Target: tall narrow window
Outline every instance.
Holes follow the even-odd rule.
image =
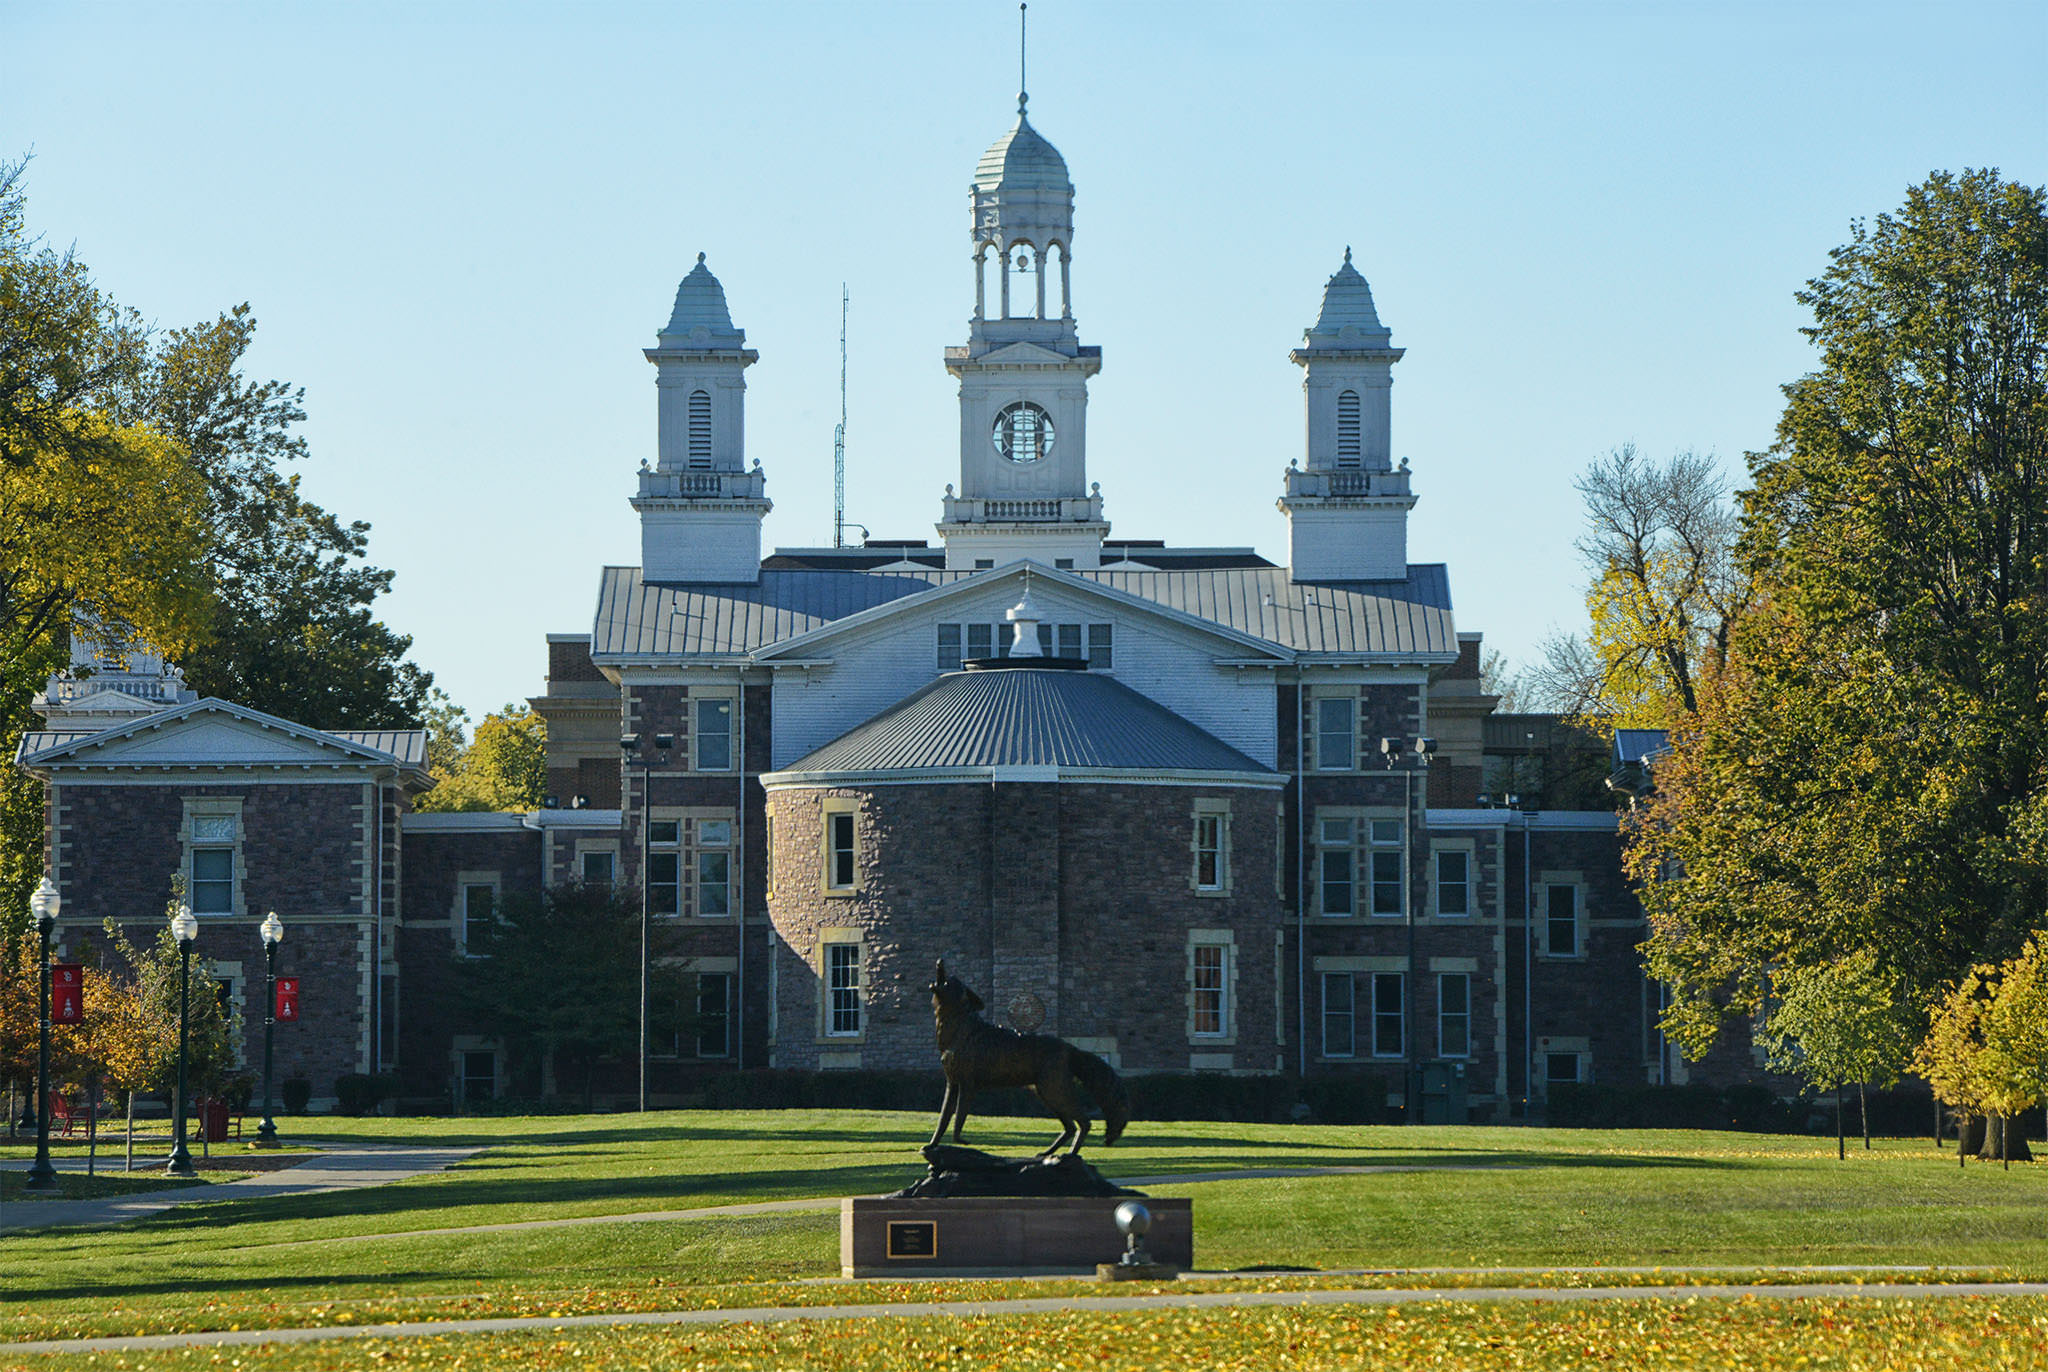
[[[1404,973],[1374,973],[1373,978],[1373,1054],[1378,1057],[1400,1057],[1404,1055],[1404,1032],[1405,1020],[1404,997]]]
[[[1470,854],[1461,849],[1447,850],[1436,852],[1436,912],[1441,917],[1463,917],[1470,915]]]
[[[1037,627],[1037,637],[1041,656],[1050,657],[1055,655],[1055,627],[1052,623],[1040,622]]]
[[[937,628],[937,670],[943,672],[960,670],[963,662],[962,626],[958,624],[939,624]]]
[[[1438,978],[1439,1038],[1439,1056],[1446,1058],[1462,1058],[1470,1055],[1470,978],[1468,973],[1441,973]]]
[[[711,398],[707,391],[697,390],[691,394],[689,401],[688,463],[692,469],[709,469],[712,465],[712,409]]]
[[[858,943],[836,943],[826,945],[827,1020],[826,1033],[833,1036],[855,1036],[861,1032],[861,949]]]
[[[1349,696],[1320,697],[1315,700],[1315,729],[1316,763],[1318,770],[1350,770],[1354,765],[1356,735],[1355,720],[1356,698]]]
[[[1574,884],[1550,884],[1546,891],[1546,950],[1551,957],[1576,957],[1579,953],[1578,889]]]
[[[700,1058],[724,1058],[730,1056],[731,974],[721,973],[699,973],[697,979],[696,1019],[697,1030],[696,1055]]]
[[[987,659],[994,656],[994,644],[993,627],[987,623],[970,623],[965,626],[967,648],[966,653],[967,659]]]
[[[1397,917],[1405,912],[1405,880],[1404,823],[1397,819],[1375,819],[1370,822],[1371,851],[1371,911],[1374,916]]]
[[[681,847],[680,822],[673,820],[650,822],[648,826],[648,843],[647,868],[644,878],[650,912],[659,915],[674,915],[681,911],[679,884],[681,861]]]
[[[1077,624],[1061,624],[1057,626],[1058,632],[1058,656],[1064,659],[1079,659],[1083,657],[1082,646],[1083,625]]]
[[[233,815],[201,815],[190,817],[191,843],[187,903],[194,914],[231,914],[235,911],[234,864],[237,818]]]
[[[1355,855],[1354,846],[1355,822],[1348,818],[1324,820],[1320,827],[1318,846],[1321,872],[1321,908],[1324,915],[1345,917],[1355,913]]]
[[[1348,390],[1340,393],[1337,402],[1337,433],[1336,458],[1338,467],[1354,468],[1361,465],[1360,414],[1360,398],[1356,392]]]
[[[850,890],[855,886],[856,866],[856,840],[855,815],[849,811],[837,811],[827,814],[827,886],[836,890]]]
[[[730,914],[730,866],[731,822],[723,820],[700,820],[696,826],[695,885],[695,913],[700,916],[724,916]]]
[[[1087,661],[1090,669],[1107,670],[1113,668],[1113,625],[1104,623],[1087,625],[1088,639]]]
[[[1225,884],[1225,847],[1224,838],[1225,816],[1220,813],[1202,813],[1195,816],[1195,851],[1196,863],[1195,882],[1197,889],[1208,891],[1221,891]]]
[[[488,938],[488,928],[493,921],[496,896],[496,887],[487,883],[472,883],[464,886],[461,893],[462,929],[462,947],[466,953],[482,948]]]
[[[1327,1058],[1348,1058],[1355,1055],[1355,982],[1352,972],[1324,973],[1321,978],[1323,1017],[1323,1056]]]
[[[732,732],[733,701],[726,698],[701,698],[694,701],[693,722],[695,731],[693,743],[695,771],[729,771],[733,765]]]
[[[1221,1036],[1227,1034],[1227,944],[1198,944],[1193,947],[1193,1033],[1202,1036]]]

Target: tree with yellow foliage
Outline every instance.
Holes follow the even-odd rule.
[[[452,720],[457,745],[451,761],[431,766],[437,784],[415,803],[420,811],[513,811],[537,809],[542,805],[546,787],[546,728],[544,720],[524,705],[508,704],[501,710],[487,715],[466,747],[461,747],[459,725]]]

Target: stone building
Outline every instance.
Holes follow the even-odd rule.
[[[959,476],[940,497],[935,539],[868,540],[862,547],[761,549],[769,471],[745,449],[745,371],[759,360],[700,254],[652,348],[659,438],[630,498],[642,525],[639,563],[600,571],[591,630],[548,637],[548,805],[530,814],[412,814],[424,754],[419,734],[321,734],[220,703],[140,694],[104,718],[53,696],[49,731],[26,741],[18,762],[50,785],[51,869],[66,891],[66,926],[113,911],[155,913],[173,867],[202,882],[216,842],[232,845],[237,885],[201,918],[243,921],[269,904],[325,942],[296,944],[311,1006],[328,978],[338,1021],[321,1066],[401,1069],[412,1092],[471,1098],[508,1089],[497,1044],[467,1033],[437,989],[470,924],[510,893],[577,881],[646,891],[670,958],[690,976],[699,1033],[659,1046],[655,1091],[672,1096],[705,1070],[906,1068],[930,1063],[928,968],[940,956],[1010,1022],[1075,1038],[1129,1070],[1375,1074],[1391,1085],[1427,1064],[1482,1117],[1517,1115],[1557,1082],[1682,1080],[1655,1031],[1656,991],[1640,970],[1641,913],[1621,874],[1609,759],[1548,718],[1498,715],[1479,681],[1480,636],[1457,629],[1446,567],[1408,562],[1406,524],[1419,493],[1391,441],[1392,336],[1347,249],[1292,360],[1304,373],[1305,447],[1278,478],[1289,560],[1112,533],[1112,501],[1087,466],[1087,396],[1105,360],[1075,322],[1073,182],[1020,103],[1017,118],[975,168],[968,227],[974,306],[966,340],[941,359],[959,384]]]

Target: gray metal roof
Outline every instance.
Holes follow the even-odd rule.
[[[1616,762],[1622,765],[1641,762],[1669,750],[1669,731],[1661,729],[1616,729],[1614,738]]]
[[[1280,651],[1310,656],[1372,654],[1454,659],[1458,651],[1446,570],[1442,564],[1410,565],[1405,582],[1294,583],[1284,567],[1243,567],[1184,570],[1066,572],[1034,567],[1034,574],[1092,584],[1262,640]],[[997,572],[764,570],[755,585],[661,584],[643,582],[638,567],[608,567],[603,572],[592,642],[594,660],[680,656],[744,656],[865,610]]]
[[[1026,667],[953,672],[780,771],[851,773],[1025,767],[1278,774],[1111,677],[1085,671]]]
[[[406,730],[333,730],[325,731],[334,737],[391,755],[403,766],[425,767],[427,755],[427,731],[423,729]]]
[[[17,761],[25,760],[47,750],[64,746],[92,736],[102,730],[78,730],[50,731],[26,731],[20,736],[16,756]]]

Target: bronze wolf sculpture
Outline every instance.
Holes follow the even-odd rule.
[[[940,959],[931,987],[938,1045],[947,1083],[940,1117],[930,1145],[940,1145],[950,1122],[955,1143],[959,1144],[973,1094],[983,1088],[1026,1087],[1063,1123],[1062,1133],[1039,1157],[1049,1158],[1063,1147],[1077,1155],[1090,1127],[1076,1082],[1103,1110],[1103,1144],[1114,1145],[1130,1119],[1126,1089],[1112,1067],[1101,1058],[1048,1035],[1021,1033],[988,1023],[980,1014],[985,1002],[956,977],[949,976]]]

